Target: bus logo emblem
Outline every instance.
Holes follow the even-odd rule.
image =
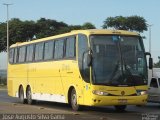
[[[123,91],[121,91],[121,95],[124,96],[125,94],[125,92]]]

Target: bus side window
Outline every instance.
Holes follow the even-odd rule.
[[[150,87],[157,88],[158,88],[157,78],[156,80],[156,78],[152,78],[150,83]]]
[[[41,43],[37,43],[35,46],[35,61],[39,61],[43,60],[43,50],[44,46],[43,48],[44,44],[43,42]]]
[[[44,47],[44,60],[49,60],[53,58],[53,48],[54,44],[53,43],[55,42],[51,41],[48,41],[50,42],[45,42]]]
[[[13,63],[14,57],[14,48],[12,48],[11,50],[10,48],[9,55],[9,62],[12,63]]]
[[[33,43],[32,45],[28,45],[27,48],[26,61],[28,62],[32,62],[33,60],[33,56],[34,48]]]
[[[75,45],[76,41],[75,36],[74,36],[67,38],[66,43],[66,55],[65,53],[66,57],[67,58],[71,58],[75,57]]]
[[[26,46],[23,46],[19,48],[19,57],[18,62],[23,63],[21,62],[25,62],[25,58],[26,54],[25,56],[26,50]]]
[[[17,63],[18,55],[18,48],[15,48],[14,53],[14,58],[13,62],[16,63]]]
[[[59,40],[55,41],[55,46],[54,55],[54,59],[62,59],[64,54],[64,40],[62,39],[63,40]]]

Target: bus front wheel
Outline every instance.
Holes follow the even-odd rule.
[[[76,111],[80,110],[80,105],[77,104],[77,97],[76,90],[73,88],[71,92],[71,96],[70,100],[72,101],[70,101],[72,109]]]
[[[115,109],[120,112],[126,111],[125,110],[127,106],[125,105],[118,105],[114,107],[116,108]]]

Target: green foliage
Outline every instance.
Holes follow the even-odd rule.
[[[10,45],[15,43],[18,42],[24,42],[32,39],[36,32],[36,25],[34,21],[22,21],[18,19],[12,19],[9,23],[10,28],[9,33],[10,31]]]
[[[11,19],[9,22],[9,39],[10,37],[9,41],[10,45],[15,43],[18,42],[22,42],[27,41],[32,39],[35,34],[36,30],[35,22],[33,21],[22,21],[18,19],[14,18],[16,19]],[[3,51],[7,50],[6,49],[6,43],[7,45],[6,41],[7,43],[6,38],[7,40],[6,35],[7,37],[6,28],[6,23],[2,23],[1,25],[0,23],[0,52]]]
[[[110,27],[114,27],[112,28],[126,30],[127,29],[126,26],[126,18],[121,16],[117,16],[115,17],[109,17],[104,21],[104,25],[102,26],[105,30],[106,29]]]
[[[6,43],[7,45],[6,40],[7,33],[6,30],[6,23],[1,23],[0,28],[0,51],[5,51],[6,49]]]
[[[87,22],[82,25],[82,29],[95,29],[96,28],[92,23],[88,22]]]
[[[48,19],[42,18],[41,19],[37,21],[36,26],[37,24],[37,31],[36,36],[37,38],[41,38],[51,36],[58,34],[60,34],[62,32],[61,29],[66,28],[69,26],[67,24],[62,22],[58,22],[55,20]],[[61,31],[60,33],[58,32]]]
[[[72,30],[87,29],[95,29],[95,26],[91,23],[88,22],[83,24],[82,26],[80,25],[69,25],[63,22],[57,22],[59,21],[43,18],[42,18],[36,21],[21,21],[20,19],[16,18],[9,20],[9,41],[10,45],[15,43],[18,42],[23,42],[32,40],[36,38],[36,39],[46,37],[55,35],[64,33],[69,32]],[[6,35],[7,37],[6,28],[6,23],[0,23],[0,52],[5,51],[6,51]]]
[[[80,25],[70,25],[69,27],[70,31],[75,30],[81,30],[82,28],[82,26]]]
[[[84,23],[81,27],[81,25],[71,25],[67,28],[69,28],[69,31],[76,30],[80,30],[91,29],[95,29],[96,28],[92,23],[88,22]]]
[[[142,32],[147,30],[147,25],[146,21],[143,17],[137,16],[133,16],[125,17],[121,16],[118,16],[114,17],[108,17],[104,22],[103,26],[101,26],[105,29],[110,28],[112,28],[120,30],[128,30],[133,31]]]

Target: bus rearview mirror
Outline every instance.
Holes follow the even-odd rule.
[[[153,67],[153,60],[150,56],[149,61],[149,69],[152,69]]]
[[[145,56],[149,56],[149,69],[152,69],[153,67],[153,60],[151,56],[151,53],[149,52],[145,52]]]
[[[148,54],[151,58],[151,53],[147,52],[145,52],[146,57]]]

